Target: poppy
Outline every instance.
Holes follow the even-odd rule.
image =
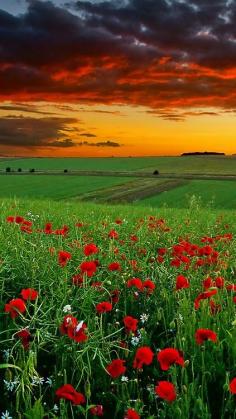
[[[169,402],[173,402],[176,398],[176,391],[174,385],[168,381],[160,381],[156,387],[155,386],[155,391],[158,396],[163,399]]]
[[[99,314],[111,311],[112,309],[112,304],[109,302],[101,302],[96,305],[96,310]]]
[[[58,262],[61,267],[62,267],[66,266],[68,262],[71,258],[71,253],[70,253],[66,251],[59,251],[58,254]]]
[[[179,351],[173,348],[165,348],[158,353],[157,358],[157,359],[159,362],[162,370],[168,370],[172,364],[177,364],[182,366],[183,368],[184,364],[184,360]]]
[[[121,270],[121,266],[119,262],[113,262],[109,264],[108,268],[110,271],[114,271]]]
[[[83,251],[85,256],[89,256],[89,255],[98,253],[99,251],[98,247],[93,243],[89,243],[91,244],[87,244],[84,248]]]
[[[125,415],[124,418],[125,419],[140,419],[140,415],[133,409],[131,409],[131,408],[127,410]]]
[[[103,406],[101,405],[97,405],[95,406],[90,408],[89,410],[92,415],[100,417],[104,415],[104,413]]]
[[[26,307],[25,303],[22,299],[18,298],[16,299],[12,299],[9,303],[5,305],[5,312],[11,313],[10,314],[11,318],[14,319],[19,316],[20,313],[24,313],[26,311]]]
[[[56,395],[59,399],[63,399],[68,400],[72,402],[72,404],[77,405],[83,404],[86,402],[85,398],[83,394],[76,391],[73,386],[69,384],[66,384],[62,386],[56,391]]]
[[[140,369],[144,366],[142,365],[149,365],[152,363],[154,354],[150,348],[148,347],[140,347],[137,351],[135,355],[135,358],[133,363],[133,367],[139,369]]]
[[[204,343],[204,341],[209,340],[216,342],[217,340],[217,334],[210,329],[198,329],[195,334],[195,337],[196,343],[200,345]]]
[[[24,300],[28,300],[33,301],[37,299],[38,295],[38,291],[35,291],[37,290],[30,288],[26,288],[28,289],[22,289],[21,294],[21,295]]]
[[[188,279],[184,276],[182,275],[178,275],[176,279],[176,285],[175,289],[176,291],[182,289],[191,287],[190,286]]]
[[[31,336],[30,332],[26,329],[24,329],[16,333],[16,336],[20,339],[23,346],[25,350],[28,350],[29,348],[29,344]]]
[[[110,375],[114,378],[120,377],[119,376],[124,374],[126,370],[126,367],[124,366],[125,360],[119,359],[115,359],[108,365],[106,369],[109,374]]]
[[[137,330],[137,326],[138,320],[136,319],[131,316],[125,316],[123,320],[126,330],[129,334],[130,331],[135,332]]]
[[[88,277],[92,277],[95,273],[97,268],[97,264],[93,261],[85,261],[81,263],[80,268],[81,272],[86,274]]]
[[[230,392],[233,394],[236,394],[236,377],[232,379],[229,385]]]

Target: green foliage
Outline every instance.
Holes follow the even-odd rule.
[[[142,419],[166,418],[195,419],[235,418],[235,397],[229,393],[229,381],[236,375],[235,362],[236,321],[235,306],[232,301],[233,294],[221,289],[216,297],[216,302],[222,305],[222,310],[215,315],[211,314],[207,302],[203,301],[200,309],[196,311],[193,306],[194,299],[202,290],[202,280],[208,276],[223,276],[227,284],[235,283],[236,267],[236,253],[235,238],[229,242],[218,241],[215,246],[220,255],[220,264],[196,268],[193,263],[187,271],[182,264],[178,270],[170,264],[172,247],[178,243],[180,237],[202,246],[201,238],[207,235],[212,237],[230,232],[236,235],[235,214],[229,211],[211,211],[202,209],[198,201],[193,200],[191,207],[185,210],[140,208],[45,201],[10,200],[2,200],[0,207],[1,212],[0,235],[1,244],[0,257],[0,348],[1,393],[3,406],[0,411],[9,410],[11,417],[31,419],[56,418],[91,418],[90,407],[99,404],[104,405],[104,419],[123,419],[128,407],[136,408]],[[132,335],[125,334],[123,319],[124,315],[131,315],[139,320],[140,341],[138,346],[150,346],[155,354],[152,365],[138,371],[133,368],[133,361],[137,347],[131,344]],[[61,334],[59,329],[65,315],[63,309],[69,303],[73,316],[87,324],[88,341],[78,343]],[[34,288],[40,293],[36,301],[27,301],[27,311],[15,319],[4,313],[4,306],[13,298],[19,298],[22,288]],[[185,366],[173,365],[169,371],[162,371],[156,359],[157,350],[172,346],[184,352]],[[67,400],[56,400],[55,391],[65,383],[70,383],[87,398],[84,406],[74,406]],[[82,261],[98,258],[100,264],[95,278],[86,278],[82,287],[72,284],[72,277],[80,272],[79,267]],[[177,389],[177,400],[172,403],[167,403],[154,395],[153,390],[159,380],[171,380]],[[135,299],[133,290],[127,288],[126,283],[132,277],[149,278],[157,285],[151,296],[141,293]],[[126,361],[128,381],[123,381],[119,378],[112,380],[106,371],[107,364],[118,356]],[[212,329],[217,332],[218,340],[216,344],[210,341],[198,347],[194,339],[195,330],[200,327]],[[114,306],[112,312],[98,315],[95,308],[97,303],[109,300],[114,289],[120,290],[120,299]],[[19,224],[5,222],[8,215],[20,215],[33,222],[33,234],[21,232]],[[59,229],[65,224],[69,226],[68,236],[45,234],[42,230],[47,222],[53,222],[53,229]],[[27,328],[32,336],[29,350],[24,350],[15,333]],[[177,273],[188,276],[191,288],[174,292]],[[58,265],[58,250],[70,251],[73,257],[64,268]],[[95,242],[100,250],[98,254],[86,258],[83,252],[84,244]],[[164,219],[169,229],[150,228],[149,215]],[[156,262],[157,250],[164,246],[169,250],[163,264]],[[108,266],[113,261],[121,262],[121,271],[109,271]],[[113,228],[119,232],[119,240],[109,239],[108,234]],[[15,384],[12,392],[8,390],[3,380]],[[143,313],[148,314],[148,321],[141,323],[140,317]],[[96,281],[103,283],[100,290],[90,284]],[[134,235],[138,237],[137,243],[129,238]],[[135,259],[138,263],[136,271],[132,263]],[[121,341],[127,342],[127,348],[121,346]],[[120,225],[115,222],[118,218],[124,222]],[[82,227],[75,227],[78,222],[82,223]]]

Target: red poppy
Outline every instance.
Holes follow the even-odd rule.
[[[120,219],[116,219],[115,221],[116,225],[117,223],[118,225],[123,223],[124,222]]]
[[[160,256],[164,256],[166,254],[167,250],[166,248],[159,248],[157,251],[158,255]]]
[[[215,286],[218,288],[223,288],[224,286],[224,278],[222,277],[217,277],[215,280]]]
[[[106,369],[109,374],[110,375],[114,378],[120,377],[119,376],[124,374],[126,370],[126,367],[124,366],[125,360],[119,359],[115,359],[108,365]]]
[[[176,279],[176,285],[175,289],[176,291],[182,289],[191,287],[190,286],[188,279],[184,276],[182,275],[178,275]]]
[[[16,336],[20,339],[23,346],[25,350],[28,350],[29,348],[29,344],[31,336],[30,332],[26,329],[24,329],[16,333]]]
[[[133,409],[131,409],[131,408],[127,410],[125,415],[124,418],[125,419],[140,419],[140,415]]]
[[[149,295],[150,294],[154,291],[156,286],[155,287],[155,283],[149,279],[148,279],[144,281],[142,285],[144,291],[145,289]]]
[[[216,342],[217,340],[217,334],[211,330],[209,329],[198,329],[195,334],[195,337],[196,343],[200,345],[204,343],[203,342],[207,340],[212,340],[210,341]]]
[[[119,300],[120,291],[117,289],[116,289],[112,291],[111,294],[111,300],[113,304],[117,303]]]
[[[77,274],[73,276],[72,279],[73,284],[77,286],[81,286],[82,285],[84,280],[83,275],[79,274]]]
[[[152,363],[154,354],[150,348],[148,347],[141,347],[136,351],[135,358],[133,363],[133,367],[139,369],[140,369],[144,366],[142,365],[149,365]]]
[[[236,394],[236,377],[232,379],[229,385],[230,392],[233,394]]]
[[[121,266],[119,262],[113,262],[109,264],[108,268],[110,271],[114,271],[121,270]]]
[[[157,359],[159,362],[162,370],[168,370],[172,364],[177,364],[182,366],[183,368],[184,364],[184,360],[179,351],[173,348],[165,348],[158,353],[157,358]]]
[[[72,402],[72,404],[77,405],[83,404],[86,402],[85,398],[83,394],[76,391],[73,386],[69,384],[66,384],[62,386],[56,391],[56,396],[60,399],[64,399],[68,400]]]
[[[114,239],[118,239],[119,235],[115,230],[112,230],[108,233],[108,237]]]
[[[91,243],[86,245],[85,244],[83,251],[85,255],[85,256],[89,256],[89,255],[98,253],[99,251],[98,247],[93,243]]]
[[[28,289],[22,289],[21,294],[22,298],[25,300],[29,300],[33,301],[37,299],[38,295],[38,291],[35,291],[37,290],[30,288],[26,288]]]
[[[163,399],[169,402],[173,402],[176,398],[176,391],[174,385],[168,381],[159,381],[158,385],[155,387],[155,391],[158,396]]]
[[[207,290],[213,286],[213,282],[211,277],[207,277],[203,282],[203,286],[205,290]]]
[[[129,288],[134,287],[140,290],[142,290],[143,285],[141,280],[138,278],[133,278],[129,280],[128,279],[127,286]]]
[[[127,332],[131,332],[129,331],[135,332],[137,330],[137,326],[138,320],[134,318],[131,316],[125,316],[123,320],[125,327]]]
[[[12,299],[9,303],[5,305],[5,312],[11,313],[10,314],[11,318],[14,319],[19,316],[20,313],[24,313],[26,310],[26,306],[24,300],[18,298],[16,299]]]
[[[104,415],[104,413],[103,406],[101,405],[97,405],[95,406],[90,408],[89,410],[92,415],[100,417]]]
[[[24,222],[24,218],[20,216],[16,216],[15,219],[15,223],[20,224]]]
[[[78,343],[86,341],[88,337],[87,336],[85,332],[86,328],[87,330],[87,326],[82,320],[79,324],[77,319],[71,315],[70,314],[66,316],[65,316],[63,320],[63,322],[60,327],[60,330],[62,334],[67,334],[67,336],[71,339],[72,339]]]
[[[109,302],[101,302],[96,305],[96,310],[99,314],[111,311],[112,309],[112,304]]]
[[[15,217],[13,216],[8,216],[6,219],[7,222],[10,223],[14,223],[15,219]]]
[[[217,289],[212,289],[214,290],[206,291],[204,292],[199,294],[196,299],[195,298],[194,305],[195,309],[199,309],[200,307],[200,301],[206,299],[207,299],[214,295],[218,293]]]
[[[86,274],[88,277],[92,277],[95,273],[97,268],[97,264],[93,261],[85,261],[81,263],[80,268],[81,272]]]
[[[77,326],[78,322],[76,318],[69,314],[64,317],[63,322],[60,327],[60,330],[62,334],[68,334],[69,329],[72,329],[72,332],[76,326]]]
[[[226,286],[227,291],[231,291],[236,292],[236,284],[230,284]]]
[[[71,258],[71,253],[70,253],[66,251],[59,251],[58,254],[58,262],[61,267],[62,267],[66,266],[68,262]]]

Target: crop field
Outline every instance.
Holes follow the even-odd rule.
[[[186,157],[149,157],[115,158],[32,158],[0,159],[0,170],[5,170],[8,166],[16,170],[20,168],[27,171],[33,168],[36,170],[97,170],[130,171],[146,171],[151,172],[157,169],[163,173],[195,173],[202,174],[206,173],[213,174],[236,174],[236,157],[232,156],[205,156],[201,157],[190,156]]]
[[[221,181],[217,180],[213,181],[204,180],[204,181],[195,180],[186,182],[184,185],[179,185],[165,192],[148,197],[138,201],[136,205],[156,207],[167,206],[171,208],[188,208],[192,201],[201,206],[208,206],[209,208],[236,209],[236,181]]]
[[[199,209],[197,205],[187,209],[163,209],[100,205],[85,203],[1,199],[0,229],[1,240],[0,307],[0,413],[15,419],[98,418],[111,419],[236,419],[236,272],[235,211],[211,211]]]
[[[101,177],[97,176],[89,177],[79,176],[67,177],[66,175],[58,176],[45,175],[45,176],[30,175],[10,176],[0,176],[0,197],[13,197],[36,198],[50,198],[55,200],[62,199],[78,198],[78,199],[89,192],[106,188],[125,183],[126,181],[130,181],[130,178],[108,177]]]

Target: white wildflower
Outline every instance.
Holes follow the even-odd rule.
[[[148,320],[149,316],[148,314],[144,313],[140,315],[140,319],[142,323],[144,323]]]
[[[68,304],[64,306],[63,311],[65,313],[70,313],[72,309],[71,307],[72,306]]]
[[[11,415],[10,417],[10,413],[6,410],[6,412],[1,414],[1,419],[13,419]]]
[[[128,382],[129,380],[127,376],[122,376],[121,379],[122,382]]]
[[[42,385],[44,383],[44,379],[43,377],[35,376],[34,376],[32,380],[32,383],[30,384],[35,385]]]

